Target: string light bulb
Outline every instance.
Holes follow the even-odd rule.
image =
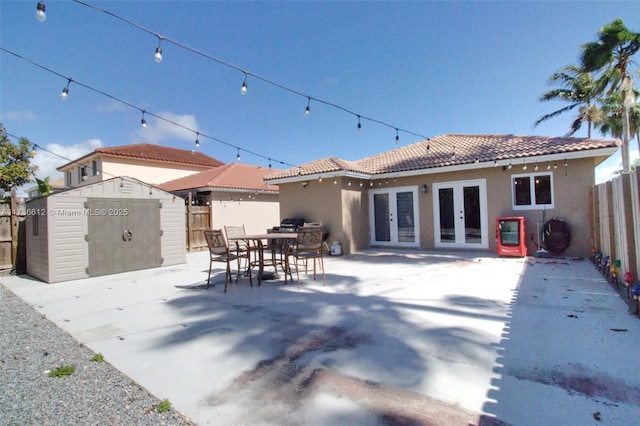
[[[73,79],[68,79],[68,82],[65,88],[64,87],[61,93],[60,92],[60,97],[62,100],[66,100],[68,98],[69,92],[69,86],[72,80]]]
[[[237,162],[240,162],[241,158],[240,153],[240,149],[238,148],[237,152],[237,156],[236,158]]]
[[[308,117],[310,114],[310,103],[311,99],[312,98],[308,97],[308,103],[305,109],[304,113],[305,117]]]
[[[35,17],[39,22],[45,22],[46,20],[46,14],[45,12],[46,8],[44,2],[42,0],[38,2],[36,10]]]
[[[196,136],[195,144],[195,148],[198,149],[200,146],[199,137],[199,133],[197,133]]]
[[[395,144],[398,145],[399,143],[399,139],[398,128],[395,128],[396,132],[395,140]]]
[[[154,59],[156,63],[158,63],[162,62],[163,58],[161,44],[162,38],[160,37],[158,39],[159,41],[158,45],[155,50]]]
[[[142,111],[141,128],[145,129],[147,128],[147,124],[145,118],[145,111]]]
[[[247,78],[248,76],[246,72],[245,73],[245,77],[241,87],[240,92],[242,95],[246,95],[248,89]]]
[[[362,127],[360,117],[361,119],[360,115],[357,115],[358,118],[357,131],[360,132],[362,131]]]

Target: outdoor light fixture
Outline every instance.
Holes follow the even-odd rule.
[[[246,72],[245,73],[245,78],[240,90],[240,92],[242,95],[246,95],[248,88],[247,80],[247,76],[248,76]]]
[[[309,96],[308,98],[308,103],[305,109],[304,114],[307,118],[309,116],[310,112],[310,102],[311,98]]]
[[[240,153],[240,149],[238,148],[236,160],[239,162],[241,159]]]
[[[68,98],[69,90],[69,86],[72,80],[73,79],[68,79],[68,82],[66,86],[62,91],[60,94],[60,96],[62,100],[66,100]]]
[[[396,131],[395,141],[396,145],[399,144],[399,139],[398,128],[395,129]]]
[[[304,189],[305,188],[309,185],[308,181],[303,181],[302,183],[301,181],[301,185]]]
[[[423,184],[420,191],[421,191],[422,194],[427,194],[428,190],[428,188],[427,184]]]
[[[144,115],[145,117],[145,111],[142,111],[141,127],[144,129],[145,128],[147,128],[147,124]]]
[[[154,56],[154,59],[156,63],[160,63],[163,59],[161,46],[162,38],[161,36],[158,36],[158,45],[156,48]]]
[[[534,167],[534,169],[536,172],[539,168],[538,164],[536,163]]]
[[[197,133],[195,143],[195,147],[197,150],[200,146],[199,137],[199,133]]]
[[[357,116],[358,118],[357,131],[360,132],[362,131],[362,128],[360,119],[360,115]]]
[[[37,5],[37,9],[35,15],[36,19],[40,22],[45,22],[46,20],[46,14],[45,12],[46,8],[44,2],[43,0],[39,1]]]

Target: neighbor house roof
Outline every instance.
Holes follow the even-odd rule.
[[[159,187],[165,191],[172,192],[194,189],[200,189],[205,188],[223,190],[236,190],[270,192],[277,193],[279,189],[277,185],[269,185],[264,183],[264,177],[274,171],[272,169],[250,165],[233,163],[210,169],[184,177],[163,183]]]
[[[474,164],[494,165],[507,163],[511,161],[534,161],[540,157],[559,157],[572,155],[589,156],[610,155],[612,150],[619,146],[620,140],[581,138],[485,134],[446,134],[355,161],[347,161],[332,157],[318,160],[267,176],[268,181],[337,172],[371,175],[406,172]]]
[[[141,144],[125,145],[121,146],[97,148],[95,151],[57,168],[57,170],[63,170],[76,163],[82,162],[96,156],[102,156],[126,158],[168,163],[205,167],[215,167],[224,165],[224,163],[201,152],[181,149],[152,144],[142,143]]]

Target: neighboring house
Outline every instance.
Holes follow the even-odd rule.
[[[57,168],[57,170],[63,172],[65,176],[65,186],[72,188],[94,183],[120,176],[129,176],[153,185],[193,174],[214,167],[225,164],[200,152],[143,143],[123,146],[99,148],[86,155]]]
[[[211,228],[222,228],[226,225],[244,225],[247,233],[263,233],[268,229],[279,224],[280,214],[279,207],[278,186],[265,184],[264,177],[275,171],[271,169],[257,166],[234,163],[213,168],[201,172],[164,183],[158,186],[166,191],[170,192],[191,201],[193,205],[206,206],[211,206]]]
[[[593,241],[592,230],[592,188],[595,183],[595,167],[618,150],[619,141],[614,140],[506,135],[480,135],[446,134],[356,161],[326,158],[268,176],[265,182],[280,185],[280,217],[301,217],[311,222],[323,222],[330,230],[329,241],[340,241],[345,253],[373,246],[417,248],[434,250],[457,249],[475,249],[496,251],[495,221],[499,216],[525,216],[527,248],[530,255],[538,249],[538,228],[551,218],[563,218],[571,228],[571,242],[564,254],[572,256],[589,256]]]
[[[50,195],[55,193],[60,192],[66,189],[64,177],[50,181],[49,183],[51,187]],[[25,190],[28,199],[33,199],[42,196],[38,186],[36,186]]]

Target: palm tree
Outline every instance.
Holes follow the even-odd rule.
[[[571,104],[541,117],[534,123],[534,127],[547,120],[565,112],[578,108],[578,114],[573,122],[567,135],[570,136],[579,130],[585,121],[588,126],[588,137],[591,137],[591,133],[592,123],[596,121],[601,117],[598,109],[595,104],[597,96],[598,88],[591,73],[585,72],[581,67],[574,65],[569,65],[561,70],[553,74],[549,80],[549,84],[555,84],[561,87],[549,91],[540,96],[539,101],[561,100]]]
[[[629,158],[629,141],[630,137],[629,126],[629,110],[635,100],[633,89],[633,82],[629,68],[632,58],[640,49],[640,33],[635,33],[628,30],[621,19],[617,18],[599,30],[597,41],[584,44],[581,59],[583,69],[587,72],[596,72],[600,74],[598,86],[604,89],[608,87],[608,95],[620,90],[621,96],[620,101],[622,109],[622,153],[623,171],[627,173],[630,169]]]

